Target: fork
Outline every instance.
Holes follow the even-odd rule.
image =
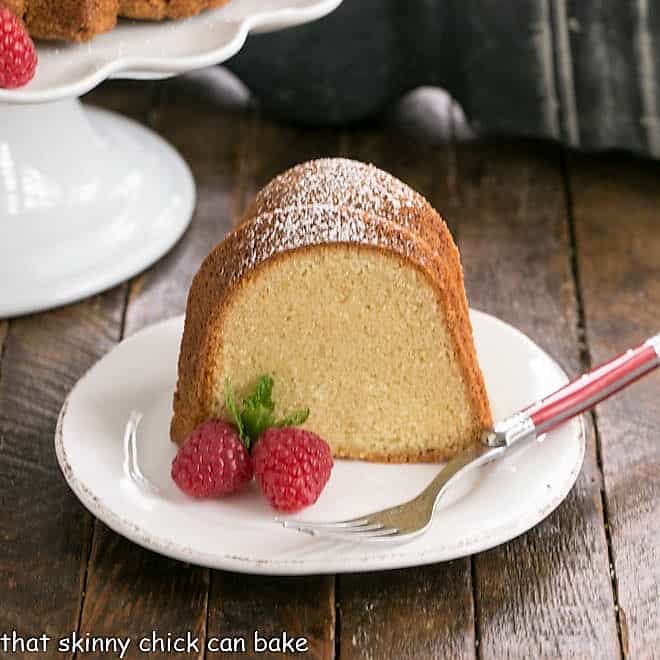
[[[482,442],[448,462],[422,492],[407,502],[362,516],[345,520],[323,522],[275,518],[276,522],[287,528],[308,534],[341,540],[364,541],[382,543],[403,543],[418,537],[429,529],[438,503],[451,485],[468,472],[503,456],[511,447],[542,440],[547,432],[566,421],[588,410],[653,370],[660,365],[660,333],[645,342],[606,362],[558,389],[539,401],[496,423],[482,434]]]

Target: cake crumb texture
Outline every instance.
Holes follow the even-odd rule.
[[[367,247],[336,245],[305,250],[293,258],[278,259],[247,277],[228,305],[222,340],[221,373],[231,376],[239,395],[248,395],[261,374],[272,373],[275,383],[274,397],[281,411],[309,407],[312,413],[304,426],[327,440],[335,455],[362,459],[415,460],[452,454],[471,443],[479,429],[466,402],[466,392],[440,306],[431,285],[423,273],[395,255]],[[213,409],[222,414],[225,393],[223,378],[215,378]]]

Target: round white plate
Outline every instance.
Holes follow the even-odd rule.
[[[39,62],[35,77],[27,86],[13,90],[0,90],[0,102],[17,103],[43,103],[85,94],[108,77],[145,78],[162,78],[226,61],[240,50],[250,32],[272,31],[303,24],[325,16],[341,4],[341,0],[231,0],[226,6],[204,12],[194,17],[178,21],[153,22],[120,20],[116,28],[84,44],[72,44],[61,42],[37,42]]]
[[[452,488],[438,510],[432,527],[425,535],[405,545],[383,547],[314,538],[281,528],[273,520],[274,512],[260,496],[254,483],[245,491],[225,500],[199,502],[183,495],[169,478],[169,467],[176,450],[167,437],[182,322],[181,317],[152,326],[125,340],[94,366],[76,385],[62,409],[55,441],[58,460],[68,483],[85,506],[114,530],[141,545],[168,556],[209,567],[252,573],[275,574],[335,573],[387,569],[443,561],[485,550],[519,535],[543,519],[564,499],[577,478],[584,456],[584,435],[581,419],[573,420],[548,434],[543,441],[514,451],[494,463],[481,468]],[[566,382],[566,375],[550,357],[519,331],[487,314],[471,312],[479,355],[495,417],[505,416]],[[337,460],[329,483],[317,503],[303,512],[305,518],[322,520],[353,517],[406,500],[421,490],[438,470],[438,465],[389,465]],[[138,485],[125,465],[123,430],[133,408],[145,413],[138,433],[137,456],[143,474],[159,491],[153,492]]]

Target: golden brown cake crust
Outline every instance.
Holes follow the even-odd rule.
[[[263,213],[296,206],[317,205],[339,206],[367,212],[397,225],[417,236],[429,246],[437,261],[436,269],[443,274],[439,283],[445,290],[447,323],[466,382],[472,384],[472,397],[479,409],[479,418],[491,425],[492,419],[482,374],[477,362],[459,252],[444,220],[423,196],[392,175],[372,165],[345,158],[323,158],[299,164],[277,176],[259,192],[240,222],[246,222]]]
[[[6,7],[15,15],[23,18],[25,11],[25,4],[26,0],[0,0],[0,6],[4,5]]]
[[[12,12],[23,20],[31,36],[38,39],[84,42],[115,27],[118,16],[139,19],[154,20],[179,19],[197,14],[205,10],[226,4],[230,0],[57,0],[0,0],[0,4],[5,4]]]
[[[75,41],[87,41],[100,33],[111,29],[115,26],[119,7],[119,0],[61,0],[57,2],[50,0],[1,0],[9,9],[23,20],[29,33],[35,38]]]
[[[310,249],[316,246],[349,245],[356,249],[378,250],[413,265],[431,282],[441,308],[449,311],[452,303],[451,291],[457,284],[448,259],[444,267],[423,241],[407,229],[369,213],[351,208],[324,206],[305,206],[278,210],[249,219],[232,232],[208,256],[194,278],[188,298],[185,327],[179,359],[179,372],[171,430],[171,439],[180,444],[198,424],[212,416],[213,386],[222,365],[208,361],[208,356],[219,356],[221,320],[226,306],[240,288],[249,285],[250,277],[259,270],[269,268],[276,260],[290,258],[296,251]],[[466,350],[457,345],[457,357],[461,362],[467,358],[475,361],[468,371],[475,369],[480,378],[465,381],[475,420],[474,442],[478,441],[478,431],[491,424],[490,411],[473,350]],[[434,461],[448,458],[440,451],[420,455],[368,455],[365,459],[383,461]]]
[[[195,15],[207,9],[222,6],[229,0],[120,0],[119,14],[124,17],[145,20],[179,19]]]

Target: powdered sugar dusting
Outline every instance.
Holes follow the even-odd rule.
[[[253,207],[254,215],[291,206],[323,205],[340,206],[371,212],[395,223],[402,211],[408,209],[416,213],[429,206],[425,199],[401,181],[374,166],[352,160],[340,158],[313,160],[296,166],[275,178],[258,194]]]
[[[241,243],[240,252],[243,258],[236,262],[230,259],[224,263],[233,267],[232,273],[224,273],[232,284],[258,264],[278,254],[314,245],[327,244],[349,244],[377,246],[408,257],[423,267],[430,257],[416,236],[399,226],[363,211],[343,207],[315,204],[304,206],[291,206],[260,214],[251,221],[242,225],[233,236]],[[227,249],[231,251],[233,246],[228,244]]]
[[[311,206],[322,206],[339,207],[357,212],[365,212],[399,226],[412,233],[438,255],[445,253],[447,247],[453,244],[446,224],[424,197],[396,178],[372,165],[341,158],[331,158],[307,162],[296,166],[273,179],[258,195],[244,216],[243,221],[249,222],[261,214],[288,208],[298,208],[299,215],[306,213],[301,209]]]

